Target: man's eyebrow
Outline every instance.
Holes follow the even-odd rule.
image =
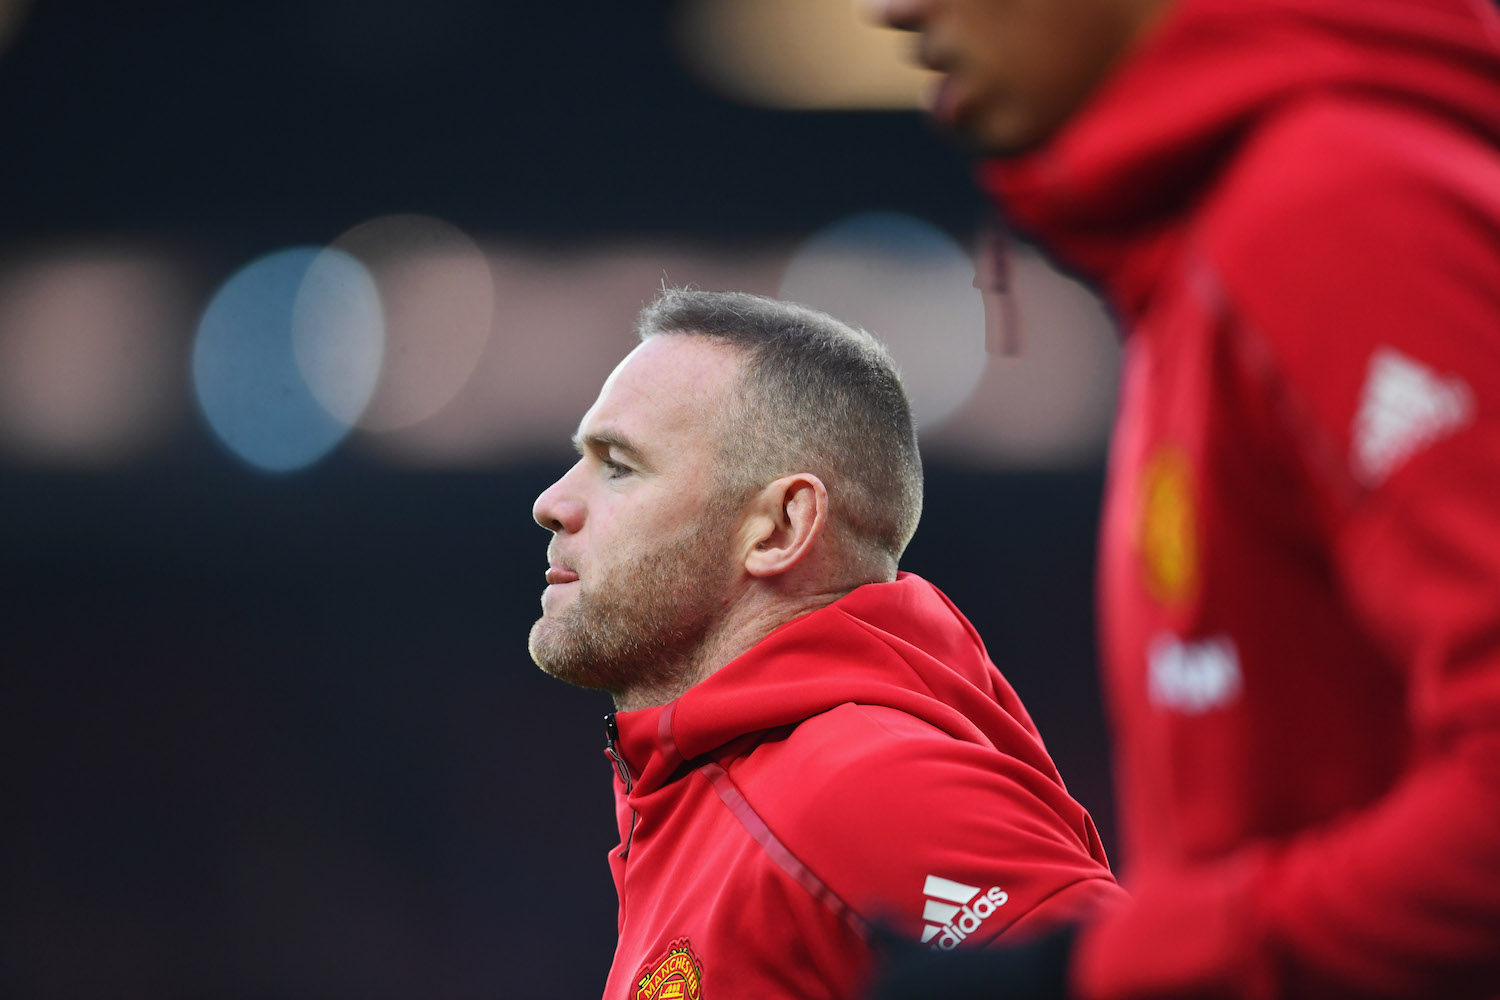
[[[575,434],[572,439],[574,447],[582,456],[586,451],[607,452],[610,448],[616,449],[639,461],[643,459],[640,449],[625,437],[609,432],[600,432],[584,435]]]

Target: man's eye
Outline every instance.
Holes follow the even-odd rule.
[[[612,460],[606,458],[601,460],[601,463],[605,469],[607,478],[619,478],[633,471],[628,467]]]

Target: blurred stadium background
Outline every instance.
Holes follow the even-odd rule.
[[[901,64],[901,39],[858,24],[849,0],[686,0],[576,6],[463,0],[0,0],[0,922],[0,994],[9,997],[483,997],[596,995],[611,959],[615,904],[604,857],[614,833],[601,721],[608,699],[542,677],[524,650],[543,582],[545,534],[529,520],[531,499],[571,461],[567,435],[630,340],[633,315],[664,281],[784,294],[862,323],[891,342],[915,394],[930,479],[925,516],[905,566],[936,581],[967,611],[1035,715],[1070,785],[1112,841],[1106,753],[1093,670],[1091,551],[1118,348],[1098,301],[1018,243],[1004,309],[974,287],[983,208],[962,161],[920,119],[921,77]],[[1024,345],[1018,358],[986,355],[985,330],[1008,308]]]

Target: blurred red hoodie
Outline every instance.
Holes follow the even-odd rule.
[[[1100,589],[1105,680],[1112,718],[1130,903],[1082,934],[1070,973],[1074,992],[1094,1000],[1134,997],[1500,996],[1500,172],[1500,17],[1484,0],[1182,0],[1062,132],[1034,155],[987,165],[983,177],[1009,219],[1106,290],[1127,329],[1123,382],[1101,533]]]

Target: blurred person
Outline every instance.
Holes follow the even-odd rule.
[[[669,290],[640,314],[639,344],[610,375],[574,437],[581,458],[535,502],[534,519],[551,532],[542,615],[529,636],[532,657],[551,676],[611,693],[617,710],[606,719],[621,842],[608,856],[619,897],[618,944],[605,995],[612,1000],[851,997],[869,983],[872,926],[885,923],[941,949],[979,944],[1019,930],[1053,926],[1120,897],[1090,817],[1067,793],[1031,720],[969,623],[935,586],[896,567],[921,514],[922,474],[909,402],[886,351],[870,335],[810,309],[749,294]]]
[[[932,100],[936,119],[986,157],[979,176],[1005,217],[1101,288],[1125,326],[1123,381],[1104,500],[1099,583],[1104,687],[1112,719],[1128,905],[1050,938],[938,964],[919,949],[903,953],[881,998],[1500,997],[1500,237],[1500,17],[1484,0],[866,0],[886,24],[918,33],[917,57],[942,77]]]

